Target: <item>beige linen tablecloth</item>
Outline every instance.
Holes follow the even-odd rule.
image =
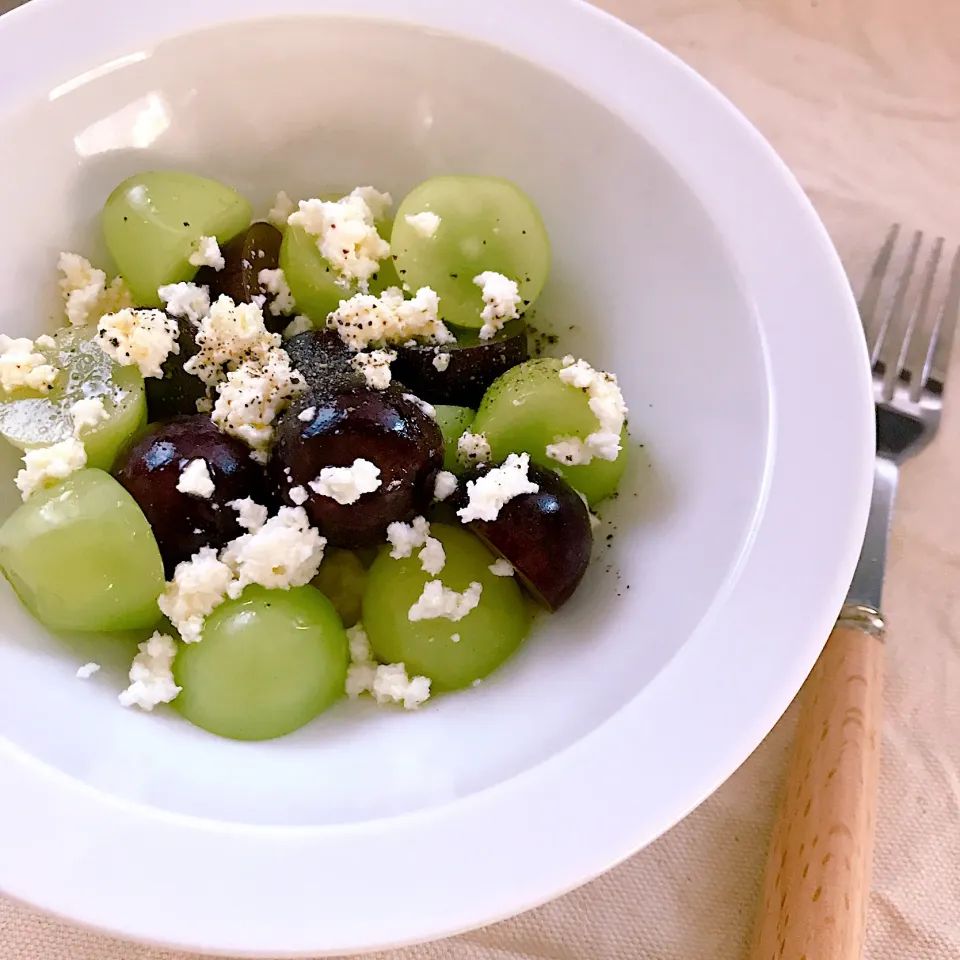
[[[887,224],[895,219],[960,241],[960,0],[604,0],[605,6],[682,56],[722,89],[765,133],[800,178],[829,227],[857,285]],[[891,627],[888,648],[879,826],[866,956],[871,960],[935,960],[960,956],[960,578],[960,355],[940,440],[903,473],[885,605]],[[389,960],[514,960],[737,960],[747,949],[777,795],[793,725],[789,713],[750,760],[715,796],[661,840],[600,880],[537,911],[457,939],[382,955]],[[184,955],[124,944],[67,926],[0,900],[0,960],[188,960]],[[17,0],[0,0],[2,10]]]

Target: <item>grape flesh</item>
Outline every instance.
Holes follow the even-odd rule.
[[[214,734],[238,740],[265,740],[289,734],[310,721],[344,695],[348,655],[347,637],[333,604],[311,585],[278,591],[249,585],[237,599],[224,602],[205,621],[200,642],[181,645],[173,669],[175,681],[183,689],[172,705],[190,722]]]
[[[164,588],[163,565],[157,544],[147,520],[131,496],[109,474],[97,469],[84,469],[73,474],[57,486],[37,494],[21,506],[0,526],[0,567],[25,607],[44,625],[54,630],[111,631],[151,628],[161,618],[156,600]]]
[[[546,230],[534,203],[520,188],[507,180],[485,176],[438,176],[423,182],[406,196],[398,209],[390,241],[399,277],[413,290],[428,285],[439,294],[441,319],[458,326],[477,328],[483,325],[481,313],[485,305],[474,278],[485,271],[497,272],[518,283],[525,309],[536,300],[546,283],[550,264],[550,246]],[[434,235],[426,238],[406,220],[406,216],[431,211],[442,219]]]
[[[561,380],[557,372],[563,367],[560,360],[540,357],[513,368],[499,378],[487,391],[471,428],[474,433],[484,433],[490,445],[494,461],[504,460],[510,453],[528,452],[534,461],[561,474],[570,485],[585,496],[591,505],[614,493],[625,468],[627,459],[627,430],[625,425],[621,435],[621,452],[613,462],[594,457],[589,464],[570,466],[546,456],[546,447],[565,435],[584,438],[597,429],[597,418],[590,409],[588,396],[585,392]]]
[[[434,691],[461,689],[488,675],[513,654],[528,632],[529,618],[524,599],[514,577],[498,577],[488,569],[496,558],[478,539],[464,529],[434,522],[429,532],[442,543],[447,560],[437,579],[450,588],[463,593],[473,581],[483,585],[478,606],[457,622],[443,617],[411,622],[407,613],[420,597],[426,582],[435,578],[423,570],[416,549],[410,558],[393,559],[389,547],[383,547],[369,571],[363,606],[363,622],[376,657],[382,662],[404,662],[408,674],[429,676]]]
[[[461,435],[470,428],[476,415],[470,408],[448,405],[435,405],[435,411],[436,421],[442,433],[444,448],[444,470],[460,473],[464,466],[460,463],[457,444]]]
[[[249,226],[252,213],[251,204],[235,190],[216,181],[184,172],[152,171],[135,175],[122,182],[107,199],[102,214],[102,225],[108,249],[139,306],[161,307],[157,289],[162,285],[191,280],[199,269],[188,261],[200,237],[215,237],[222,246]]]
[[[56,346],[52,348],[37,346],[36,350],[61,371],[50,392],[42,394],[24,389],[10,394],[0,393],[0,434],[13,445],[24,450],[50,445],[74,436],[74,422],[69,410],[73,404],[84,398],[102,399],[107,417],[97,425],[83,428],[79,436],[87,450],[87,466],[108,470],[119,451],[146,422],[146,407],[143,378],[135,366],[122,367],[105,354],[95,339],[96,328],[90,327],[61,328],[54,336]]]

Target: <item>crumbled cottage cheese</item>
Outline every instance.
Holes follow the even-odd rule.
[[[529,453],[510,454],[501,466],[490,470],[476,479],[467,482],[468,504],[456,512],[464,523],[474,520],[494,521],[505,504],[518,495],[539,492],[539,486],[528,479],[529,461]]]
[[[390,245],[379,236],[374,220],[376,216],[369,203],[379,206],[372,194],[365,196],[360,195],[363,188],[359,188],[350,195],[334,202],[311,199],[299,202],[299,209],[288,218],[288,224],[302,227],[306,232],[317,239],[317,246],[321,254],[339,274],[337,282],[346,288],[355,280],[363,291],[367,288],[368,281],[380,270],[380,261],[390,256]],[[390,197],[374,191],[378,197]]]
[[[381,485],[379,467],[364,458],[356,458],[350,467],[324,467],[318,477],[307,484],[316,494],[334,499],[338,504],[347,505],[355,503],[362,495],[376,491]]]
[[[225,268],[225,260],[221,253],[216,237],[202,236],[197,240],[196,249],[188,258],[189,263],[198,267],[207,266],[213,267],[218,272]]]
[[[456,475],[449,471],[442,470],[437,473],[434,489],[434,498],[438,501],[446,500],[457,488],[458,482]]]
[[[438,349],[431,363],[438,372],[445,372],[449,366],[451,358],[450,352],[440,352]]]
[[[27,451],[23,457],[24,468],[19,471],[15,479],[16,486],[20,489],[24,501],[37,492],[53,485],[86,465],[87,456],[84,444],[75,438],[69,438],[51,445]]]
[[[405,216],[405,220],[414,230],[417,234],[426,239],[432,238],[436,233],[441,223],[441,219],[437,214],[427,211]]]
[[[197,324],[210,312],[211,304],[208,287],[185,282],[161,286],[158,290],[158,295],[165,304],[167,313],[175,317],[184,317]]]
[[[413,338],[418,337],[440,344],[455,342],[455,337],[438,317],[439,297],[430,287],[421,287],[411,300],[405,300],[402,291],[396,287],[390,287],[378,297],[367,294],[358,294],[347,300],[340,301],[338,309],[327,317],[327,326],[338,331],[342,340],[352,349],[358,351],[376,343],[405,344]]]
[[[295,505],[300,506],[308,500],[310,495],[307,489],[301,485],[296,485],[289,489],[288,494],[291,500]]]
[[[398,521],[389,524],[387,530],[387,539],[392,548],[390,555],[393,559],[409,558],[414,550],[424,546],[430,533],[430,525],[424,517],[418,516],[409,524]]]
[[[403,664],[380,665],[374,661],[368,638],[361,623],[347,629],[351,662],[348,668],[346,683],[346,693],[352,700],[364,693],[372,693],[378,704],[393,703],[402,703],[406,709],[415,709],[429,698],[431,680],[422,676],[408,677]]]
[[[474,278],[474,284],[482,288],[482,296],[486,305],[480,316],[484,323],[479,333],[479,339],[491,339],[498,330],[502,328],[505,320],[519,317],[518,306],[522,301],[516,281],[510,280],[502,274],[490,271],[485,271]]]
[[[102,397],[86,397],[75,402],[70,408],[69,412],[73,422],[73,436],[78,438],[85,429],[93,429],[109,418]]]
[[[309,406],[303,410],[297,415],[297,419],[302,422],[308,422],[314,419],[316,412],[316,406]]]
[[[265,525],[268,515],[267,507],[257,504],[251,497],[229,501],[228,505],[238,513],[238,523],[249,532],[255,532]]]
[[[228,544],[222,553],[222,560],[233,572],[236,578],[227,588],[228,595],[235,599],[248,584],[259,584],[269,589],[285,589],[307,585],[316,574],[322,560],[326,541],[309,523],[308,517],[302,507],[281,507],[277,514],[252,533],[245,534]]]
[[[158,704],[172,701],[178,695],[182,688],[176,685],[172,673],[172,667],[177,651],[176,642],[169,636],[156,631],[148,641],[139,644],[139,651],[132,664],[129,672],[130,686],[119,695],[119,700],[122,706],[129,707],[135,705],[150,712]]]
[[[466,430],[457,441],[458,459],[466,465],[490,461],[491,453],[491,448],[484,433],[474,434]]]
[[[447,587],[439,580],[430,580],[425,583],[421,596],[408,611],[408,619],[413,622],[444,617],[455,622],[464,618],[479,604],[482,591],[482,584],[475,581],[471,582],[467,589],[461,593]]]
[[[118,312],[104,315],[98,322],[98,342],[104,352],[122,366],[136,365],[144,377],[163,378],[162,366],[170,353],[180,353],[177,339],[179,332],[178,324],[162,310],[126,308]]]
[[[180,492],[207,499],[211,497],[215,489],[214,483],[210,475],[207,462],[200,457],[189,462],[181,472],[176,488]]]
[[[283,335],[284,339],[289,339],[302,333],[315,329],[313,322],[309,317],[303,315],[299,315],[284,328]]]
[[[513,565],[504,558],[499,558],[487,568],[495,575],[501,577],[509,577],[514,575],[515,571]]]
[[[611,461],[615,461],[621,450],[620,437],[628,411],[615,374],[595,370],[584,360],[574,360],[573,356],[567,354],[557,375],[566,383],[588,393],[590,410],[597,419],[599,429],[583,439],[576,437],[556,437],[554,443],[546,447],[547,456],[567,465],[587,464],[595,457]]]
[[[268,221],[282,231],[287,224],[289,217],[296,211],[297,207],[294,202],[285,191],[282,190],[277,193],[273,206],[269,211],[267,217]]]
[[[372,389],[385,390],[390,384],[392,379],[390,365],[397,357],[397,352],[388,350],[374,350],[369,353],[365,352],[359,353],[352,357],[352,365],[357,372],[362,374],[368,387]]]
[[[173,624],[183,641],[188,643],[199,641],[204,619],[226,599],[228,589],[233,579],[233,570],[218,559],[216,551],[209,547],[202,547],[190,560],[179,563],[175,569],[173,581],[167,583],[165,591],[158,599],[159,609]]]
[[[428,537],[419,554],[422,569],[433,576],[439,575],[443,569],[446,561],[445,552],[442,543],[434,537]]]
[[[432,419],[436,419],[436,408],[416,395],[409,393],[403,393],[403,398],[413,403],[421,409],[426,415]]]
[[[59,372],[57,368],[47,362],[46,358],[35,350],[36,344],[28,338],[13,338],[0,334],[0,385],[6,393],[23,388],[46,392],[50,390]]]
[[[77,670],[76,677],[80,679],[88,679],[100,670],[101,668],[99,664],[94,662],[90,662],[83,665]]]
[[[80,325],[99,320],[101,316],[133,306],[131,294],[122,278],[117,277],[107,285],[105,272],[94,267],[82,256],[72,253],[60,253],[58,267],[63,276],[59,283],[65,302],[65,313],[71,325]]]
[[[261,270],[258,275],[258,281],[261,288],[274,297],[269,307],[271,315],[277,316],[292,314],[296,308],[295,301],[282,269],[278,268],[273,270],[265,269]]]

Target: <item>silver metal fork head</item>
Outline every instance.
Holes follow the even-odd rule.
[[[889,302],[884,298],[890,275],[898,273],[891,266],[898,243],[900,224],[893,224],[874,263],[859,304],[872,367],[877,419],[877,454],[899,463],[919,452],[931,441],[939,426],[943,394],[960,306],[960,248],[955,252],[948,268],[942,269],[945,241],[941,236],[930,244],[922,269],[917,268],[925,236],[919,230],[911,236]]]

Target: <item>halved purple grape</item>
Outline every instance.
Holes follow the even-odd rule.
[[[152,527],[169,577],[179,562],[187,560],[203,546],[218,548],[245,532],[239,524],[237,510],[227,505],[232,501],[249,497],[261,504],[266,504],[266,485],[262,468],[250,458],[248,448],[240,441],[221,433],[207,416],[193,415],[151,425],[119,456],[112,473],[134,498]],[[196,459],[203,459],[215,488],[209,497],[178,490],[184,468]]]
[[[428,345],[402,346],[397,348],[397,358],[392,365],[393,376],[404,383],[419,396],[431,403],[476,408],[490,384],[506,371],[530,358],[526,325],[522,319],[508,322],[491,340],[480,340],[476,330],[457,330],[457,343],[436,347]]]
[[[593,537],[588,510],[579,494],[553,470],[530,464],[528,478],[539,486],[539,492],[516,496],[507,502],[493,521],[472,520],[466,525],[489,546],[509,561],[533,598],[548,610],[554,611],[564,604],[575,591],[589,564],[593,543]],[[466,505],[469,499],[468,482],[484,475],[496,465],[482,464],[464,474],[451,502],[457,510]]]
[[[276,448],[269,469],[287,503],[302,502],[311,520],[333,546],[356,548],[384,542],[388,524],[397,520],[408,521],[430,504],[435,477],[443,462],[443,440],[438,426],[417,401],[394,385],[383,391],[371,389],[353,380],[346,379],[302,396],[287,412],[278,423]],[[360,458],[377,466],[380,484],[375,491],[364,493],[354,503],[342,503],[309,487],[325,467],[350,467]]]
[[[197,401],[206,396],[206,386],[200,378],[183,370],[183,364],[199,351],[195,337],[197,327],[187,318],[177,319],[179,329],[178,339],[179,353],[171,353],[161,367],[163,378],[148,377],[144,379],[148,416],[150,422],[166,420],[177,416],[189,416],[197,413]]]

